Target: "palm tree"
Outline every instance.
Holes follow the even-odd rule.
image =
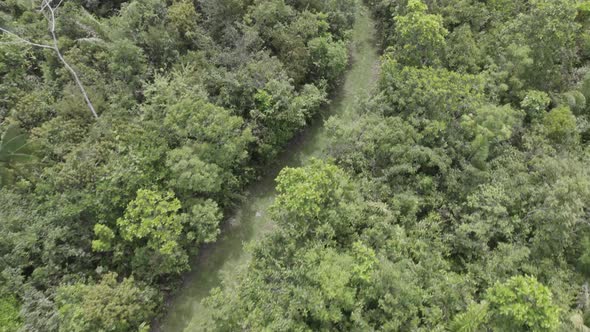
[[[17,126],[8,126],[8,128],[0,138],[0,187],[1,187],[11,182],[14,173],[18,170],[18,166],[31,161],[34,159],[31,149],[27,141],[26,134],[22,133],[21,129]]]

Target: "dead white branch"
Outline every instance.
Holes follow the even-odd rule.
[[[50,34],[53,41],[53,45],[48,45],[31,42],[4,28],[0,27],[0,31],[15,38],[16,42],[25,44],[32,46],[51,49],[54,50],[57,56],[67,70],[70,72],[83,96],[86,103],[94,117],[99,118],[90,99],[77,73],[69,64],[63,56],[59,48],[57,36],[55,31],[56,29],[56,23],[55,10],[61,5],[62,1],[61,1],[54,7],[51,6],[51,0],[43,0],[41,4],[40,12],[42,12],[48,21]],[[0,44],[14,44],[15,42],[5,42]]]
[[[17,39],[15,42],[0,42],[0,44],[25,44],[38,47],[45,48],[54,49],[54,46],[47,45],[35,43],[27,40],[1,27],[0,26],[0,31]]]

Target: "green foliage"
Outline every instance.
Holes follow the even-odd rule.
[[[403,65],[420,67],[431,66],[440,64],[443,51],[446,45],[445,38],[448,32],[443,26],[442,17],[439,15],[427,14],[428,7],[420,0],[409,0],[407,6],[407,11],[405,15],[398,15],[393,18],[396,23],[396,32],[394,46],[394,55]]]
[[[135,199],[129,203],[123,216],[116,221],[116,231],[106,225],[96,224],[94,228],[95,238],[92,242],[92,249],[97,252],[112,252],[117,261],[126,260],[125,256],[132,252],[132,267],[138,277],[149,280],[155,276],[171,274],[177,274],[187,269],[188,257],[196,244],[214,241],[219,232],[218,226],[221,219],[221,215],[218,205],[211,200],[192,200],[190,207],[185,213],[181,213],[181,203],[172,192],[161,192],[144,189],[139,189]],[[156,267],[157,271],[150,271]]]
[[[584,96],[586,100],[590,100],[590,73],[586,73],[582,79],[580,90]]]
[[[385,108],[394,108],[388,113],[399,113],[407,117],[412,117],[421,121],[446,119],[450,116],[456,117],[473,110],[482,104],[483,98],[483,82],[481,77],[457,73],[443,69],[433,69],[429,68],[421,69],[410,67],[403,67],[395,61],[387,60],[383,63],[379,86],[381,93],[384,97],[383,103]]]
[[[33,160],[32,151],[29,144],[28,145],[26,134],[22,133],[21,129],[14,125],[8,127],[0,137],[0,187],[9,184],[13,178],[15,172],[17,172],[22,165]]]
[[[527,92],[521,103],[521,107],[524,109],[527,114],[529,121],[533,122],[541,120],[544,116],[548,107],[551,102],[549,95],[543,91],[532,90]]]
[[[575,39],[580,27],[575,21],[576,13],[576,1],[572,0],[537,0],[532,2],[530,10],[514,19],[513,24],[509,24],[509,29],[514,29],[514,35],[520,43],[528,45],[531,50],[531,55],[534,61],[527,74],[527,79],[530,85],[542,89],[551,88],[562,85],[564,79],[572,69],[575,59]]]
[[[124,84],[120,84],[133,92],[141,87],[142,82],[145,77],[145,73],[147,69],[145,56],[142,49],[127,40],[118,40],[109,45],[110,59],[108,67],[112,77]]]
[[[458,72],[465,73],[477,73],[480,69],[481,66],[483,53],[477,43],[470,26],[466,24],[464,24],[449,34],[446,46],[446,54],[448,65],[450,68]]]
[[[200,15],[196,11],[194,5],[191,1],[184,0],[175,1],[168,9],[167,14],[168,18],[175,29],[188,38],[192,38],[197,31],[198,27],[198,23],[200,20]]]
[[[581,254],[579,258],[578,259],[578,267],[586,276],[590,275],[590,238],[586,236],[582,240],[580,246],[581,244]]]
[[[179,190],[190,192],[216,193],[221,191],[222,181],[222,170],[218,165],[206,163],[199,158],[197,152],[190,146],[186,146],[173,150],[169,153],[167,163],[172,175],[171,185]]]
[[[582,92],[576,90],[570,91],[563,94],[561,98],[563,100],[562,103],[569,107],[575,115],[583,115],[585,112],[587,107],[586,102],[586,98]]]
[[[550,290],[533,277],[527,276],[515,276],[503,283],[498,283],[488,290],[486,294],[486,299],[489,303],[490,323],[495,329],[503,331],[555,331],[559,324],[559,310],[552,302],[552,296]]]
[[[347,178],[342,170],[335,166],[315,159],[310,165],[304,168],[284,168],[276,179],[278,195],[272,208],[274,218],[279,226],[284,227],[289,236],[297,240],[307,240],[324,238],[330,240],[345,241],[359,221],[354,219],[358,213],[354,205],[348,204],[355,199]]]
[[[317,79],[324,79],[330,82],[335,82],[343,73],[348,63],[348,52],[344,42],[334,42],[331,37],[318,37],[308,41],[308,46],[310,50],[310,57],[314,68],[312,71]]]
[[[299,130],[304,127],[310,117],[326,100],[326,90],[313,85],[305,85],[299,94],[293,91],[293,86],[286,82],[273,79],[266,83],[264,90],[259,90],[254,96],[256,106],[250,113],[254,124],[253,133],[258,139],[258,155],[268,158],[276,156],[280,147],[287,143],[295,134]]]
[[[136,199],[130,202],[123,217],[117,220],[117,225],[124,240],[131,242],[145,239],[149,248],[159,252],[164,255],[171,255],[179,249],[178,239],[182,231],[181,219],[177,213],[181,208],[181,204],[179,200],[175,198],[173,193],[169,192],[165,193],[160,193],[149,190],[142,189],[137,192]]]
[[[349,35],[356,39],[353,50],[381,44],[385,54],[377,83],[368,96],[358,92],[359,81],[344,86],[360,102],[343,106],[348,114],[327,119],[326,161],[313,160],[301,168],[285,168],[277,178],[277,195],[271,214],[276,225],[267,237],[251,247],[251,261],[208,300],[210,318],[204,330],[503,331],[583,330],[588,325],[589,221],[590,184],[588,143],[590,86],[587,0],[444,0],[367,0],[381,35],[372,40],[349,32],[357,10],[367,10],[357,0],[183,0],[109,1],[79,0],[59,3],[56,26],[60,50],[80,78],[101,116],[91,120],[70,75],[51,50],[23,44],[14,36],[0,33],[0,174],[0,295],[0,324],[0,329],[35,331],[145,331],[163,303],[158,291],[169,291],[203,243],[216,241],[225,212],[238,203],[248,183],[257,178],[297,133],[319,114],[348,64]],[[29,1],[11,0],[0,3],[0,26],[34,43],[49,43],[47,19]],[[372,57],[353,57],[370,76]]]
[[[167,153],[166,164],[170,171],[170,185],[181,193],[188,193],[199,192],[212,194],[223,193],[228,193],[238,188],[239,182],[232,170],[244,165],[249,156],[248,146],[254,139],[249,128],[245,126],[242,118],[232,115],[226,110],[198,100],[183,99],[167,108],[163,123],[168,132],[172,146],[181,145]]]
[[[334,162],[311,161],[306,167],[284,169],[277,179],[277,197],[271,213],[278,226],[267,238],[252,246],[252,260],[238,276],[225,282],[224,289],[215,290],[206,303],[212,311],[208,327],[223,330],[249,329],[254,330],[526,331],[586,330],[581,310],[572,311],[574,298],[578,296],[578,309],[587,307],[588,240],[588,201],[590,194],[587,141],[577,138],[587,130],[587,59],[576,45],[581,27],[575,13],[580,2],[564,1],[409,1],[368,1],[378,22],[385,51],[377,86],[345,115],[337,115],[326,122],[329,143],[325,151]],[[259,110],[271,110],[277,95],[268,89],[256,90],[254,101]],[[275,10],[275,27],[291,13],[279,1],[264,5]]]
[[[371,282],[375,268],[378,263],[375,252],[372,248],[368,247],[361,242],[358,241],[353,243],[352,249],[356,264],[354,264],[353,268],[354,276],[362,281],[367,283]]]
[[[336,166],[316,161],[307,169],[299,168],[296,169],[288,168],[283,169],[277,178],[277,190],[279,193],[276,200],[276,205],[278,209],[291,213],[296,217],[304,219],[308,219],[317,218],[323,207],[326,206],[336,204],[343,193],[341,187],[346,185],[342,182],[346,177]]]
[[[13,332],[18,331],[22,324],[21,319],[19,313],[19,305],[17,301],[14,297],[9,296],[5,296],[0,299],[0,332]]]
[[[549,138],[559,144],[572,144],[577,140],[578,134],[576,124],[576,118],[568,107],[559,107],[552,110],[543,117],[543,124]]]
[[[474,140],[471,142],[472,156],[472,160],[479,168],[483,168],[493,149],[496,145],[508,140],[512,136],[513,128],[521,123],[522,115],[507,105],[503,107],[489,106],[485,106],[476,110],[474,114],[463,115],[461,125],[466,131],[468,136]]]
[[[109,251],[112,247],[112,241],[114,240],[115,236],[114,232],[105,225],[97,224],[94,227],[94,232],[97,239],[92,241],[92,250],[99,252]]]
[[[453,332],[476,332],[485,331],[484,327],[487,320],[487,314],[488,308],[487,303],[482,303],[478,304],[470,304],[466,311],[455,316],[452,322],[450,323],[449,330]]]
[[[258,176],[283,147],[318,111],[348,64],[346,32],[352,25],[357,3],[353,0],[323,2],[275,1],[118,1],[82,0],[48,4],[55,6],[57,42],[64,58],[74,68],[101,117],[96,120],[89,118],[85,104],[66,69],[52,51],[22,41],[51,45],[47,18],[39,13],[39,4],[11,0],[0,5],[0,26],[16,35],[0,32],[0,171],[1,175],[0,208],[0,289],[10,289],[22,303],[23,330],[56,331],[60,326],[54,299],[58,286],[94,277],[97,271],[110,271],[145,282],[156,289],[169,291],[176,275],[188,268],[189,255],[195,255],[202,244],[216,240],[224,213],[238,202],[247,183]],[[112,322],[95,330],[125,330]],[[161,308],[161,299],[154,299],[154,307],[143,321]],[[74,322],[61,330],[85,330]]]
[[[116,274],[110,273],[103,276],[99,283],[79,283],[61,286],[57,291],[56,302],[59,308],[60,326],[60,331],[118,331],[149,331],[149,322],[154,312],[156,295],[152,289],[137,285],[133,278],[126,278],[118,283]]]

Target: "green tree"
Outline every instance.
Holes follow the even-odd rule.
[[[495,146],[510,139],[513,131],[516,126],[521,123],[523,116],[524,115],[508,106],[500,107],[489,105],[477,109],[473,114],[468,114],[463,116],[461,126],[466,130],[468,137],[472,138],[471,147],[471,161],[480,168],[484,168],[485,163],[489,157],[494,155],[493,150]]]
[[[132,278],[124,278],[121,282],[117,282],[117,274],[109,273],[103,276],[99,283],[79,283],[58,287],[56,301],[58,306],[60,323],[60,331],[69,332],[98,331],[107,331],[120,332],[133,331],[144,332],[149,330],[149,324],[156,307],[157,295],[155,291],[138,283]]]
[[[489,321],[496,331],[555,331],[559,325],[559,308],[552,303],[552,295],[550,290],[545,286],[537,281],[535,277],[529,276],[515,276],[502,283],[498,283],[488,290],[485,297],[489,304]]]
[[[526,44],[531,50],[531,57],[535,60],[527,73],[528,84],[541,90],[563,87],[573,68],[576,57],[575,51],[576,36],[579,30],[579,24],[574,21],[577,13],[576,0],[535,0],[530,3],[530,9],[522,15],[516,16],[512,24],[508,24],[508,28],[512,30],[511,35],[517,38],[524,37],[524,41],[516,39],[518,44]]]
[[[181,209],[181,204],[179,200],[175,198],[173,192],[159,193],[154,191],[141,189],[137,193],[136,199],[130,202],[123,217],[117,220],[117,225],[123,239],[130,242],[146,239],[148,247],[165,255],[171,255],[179,249],[178,239],[182,231],[181,219],[177,212]]]
[[[543,124],[548,137],[558,144],[572,144],[576,142],[578,138],[578,134],[576,124],[576,118],[568,107],[563,107],[563,106],[554,109],[544,115]]]
[[[347,176],[339,167],[315,159],[309,166],[302,168],[284,168],[276,179],[278,195],[272,208],[276,221],[280,227],[284,227],[287,232],[296,239],[326,238],[341,241],[346,241],[346,236],[350,236],[356,222],[355,218],[355,207],[347,204],[355,198]]]
[[[469,305],[466,311],[455,316],[449,325],[449,330],[452,332],[482,332],[486,330],[485,326],[487,319],[488,310],[487,303],[475,303],[470,305]]]
[[[340,41],[333,41],[330,35],[326,37],[318,37],[313,39],[308,42],[308,46],[310,50],[310,58],[313,65],[311,70],[315,79],[324,79],[330,82],[336,82],[345,70],[348,63],[348,52],[345,43]]]
[[[529,121],[534,122],[541,120],[544,116],[551,102],[551,100],[548,94],[544,92],[535,90],[529,90],[521,102],[521,106],[527,114]]]
[[[462,74],[442,69],[405,67],[393,60],[386,58],[382,65],[379,83],[379,89],[383,99],[379,101],[380,107],[386,111],[386,115],[401,114],[405,119],[414,118],[417,123],[435,120],[447,122],[473,110],[482,105],[485,99],[484,92],[484,81],[481,76]]]
[[[4,132],[0,138],[0,187],[9,184],[14,176],[14,174],[19,172],[19,168],[25,163],[33,160],[32,150],[30,146],[27,142],[26,134],[21,131],[21,129],[16,126],[9,126]]]
[[[192,199],[188,208],[181,212],[181,203],[172,192],[162,192],[145,189],[139,189],[135,199],[128,204],[123,217],[117,219],[114,230],[106,225],[98,224],[94,225],[95,240],[91,241],[93,250],[99,252],[112,252],[116,260],[125,262],[129,259],[124,256],[132,252],[131,268],[137,276],[149,280],[159,275],[176,274],[188,269],[188,260],[189,252],[196,253],[195,246],[202,243],[214,241],[219,231],[218,226],[221,219],[221,213],[217,204],[209,199]]]
[[[409,0],[407,6],[405,15],[396,15],[394,19],[396,27],[394,55],[403,65],[422,67],[439,65],[446,45],[445,38],[448,32],[444,27],[442,17],[439,15],[427,14],[428,7],[420,0]]]
[[[18,331],[22,324],[21,319],[19,313],[19,305],[16,299],[12,296],[4,296],[0,298],[0,332],[13,332]]]
[[[455,29],[449,34],[446,49],[446,54],[448,65],[452,69],[462,73],[475,73],[479,72],[483,58],[483,53],[474,36],[471,27],[467,24],[465,24]]]

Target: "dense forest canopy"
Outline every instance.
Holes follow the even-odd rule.
[[[590,34],[590,1],[574,0],[366,0],[364,6],[356,0],[7,0],[0,2],[0,331],[149,331],[153,319],[165,311],[164,296],[176,288],[200,247],[217,239],[224,216],[241,201],[245,186],[258,178],[284,148],[329,101],[349,63],[348,45],[356,11],[369,8],[377,25],[382,53],[379,74],[371,95],[354,104],[353,118],[334,116],[325,123],[330,136],[329,158],[313,160],[303,167],[283,169],[277,178],[277,197],[271,210],[275,231],[251,247],[252,257],[246,268],[206,300],[212,315],[200,324],[205,330],[298,331],[590,331]]]
[[[347,33],[354,21],[355,0],[314,1],[172,0],[97,1],[93,0],[7,0],[0,3],[0,331],[146,331],[155,315],[163,311],[163,295],[173,289],[201,245],[217,240],[223,215],[240,201],[244,186],[255,179],[300,129],[326,104],[348,62]]]
[[[590,253],[590,175],[589,171],[590,59],[590,3],[576,0],[486,1],[456,0],[441,1],[399,0],[366,1],[377,22],[383,50],[379,79],[371,96],[359,102],[353,120],[338,115],[328,121],[331,160],[317,160],[302,168],[285,168],[277,179],[278,196],[271,211],[278,228],[252,249],[253,259],[237,281],[215,290],[206,302],[214,309],[205,325],[211,330],[326,331],[586,331],[590,329],[589,273]]]

